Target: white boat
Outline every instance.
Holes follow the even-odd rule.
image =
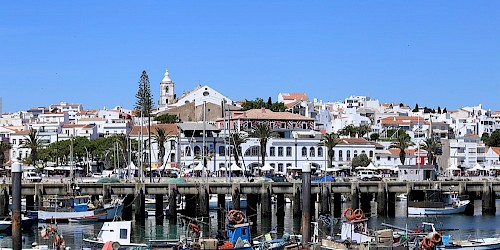
[[[408,201],[408,215],[444,215],[457,214],[464,213],[467,206],[470,202],[469,200],[461,200],[457,192],[443,192],[440,201]]]
[[[496,237],[492,238],[484,238],[476,239],[462,240],[458,240],[452,241],[446,244],[436,246],[437,250],[455,249],[474,250],[481,250],[500,249],[500,238]]]
[[[105,222],[101,228],[97,237],[86,238],[82,241],[92,244],[101,245],[107,244],[105,243],[112,242],[113,248],[122,246],[139,247],[147,247],[147,244],[138,243],[134,243],[130,242],[131,240],[131,221],[115,221],[111,222]]]
[[[217,195],[211,195],[209,201],[209,208],[210,210],[214,210],[218,208],[218,199]],[[232,209],[233,205],[232,203],[232,199],[231,195],[226,195],[225,198],[225,203],[224,208],[228,209]],[[247,199],[244,197],[240,197],[240,209],[246,209],[247,207]]]

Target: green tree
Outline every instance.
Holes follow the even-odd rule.
[[[482,141],[486,144],[488,145],[488,141],[490,137],[489,133],[485,132],[484,132],[481,137],[481,141]]]
[[[427,138],[421,146],[420,144],[420,149],[426,150],[427,152],[427,158],[429,163],[435,165],[436,161],[436,157],[438,149],[441,148],[441,144],[437,142],[433,139],[431,138]]]
[[[31,163],[35,166],[38,159],[38,149],[42,147],[42,143],[40,138],[39,137],[39,132],[35,129],[31,128],[28,135],[24,137],[24,140],[21,147],[30,149],[31,153],[30,152],[31,160],[30,164]]]
[[[356,129],[359,137],[363,137],[371,131],[371,129],[370,125],[366,124],[361,124],[363,125],[358,126]]]
[[[440,106],[438,106],[437,113],[442,114],[442,111]]]
[[[331,167],[333,162],[334,151],[333,148],[340,143],[340,140],[337,135],[333,132],[329,133],[327,133],[323,136],[322,140],[319,145],[321,146],[325,146],[327,150],[327,156],[328,154],[327,161],[327,167]]]
[[[499,147],[500,145],[500,130],[495,130],[491,135],[488,140],[487,145],[491,147]]]
[[[257,98],[254,100],[245,100],[245,102],[241,105],[242,107],[243,112],[244,111],[252,109],[258,109],[265,108],[269,109],[274,112],[283,112],[287,109],[286,108],[282,102],[276,102],[272,103],[272,101],[270,97],[269,96],[267,104],[262,98]]]
[[[442,113],[447,113],[447,111],[446,107],[444,108]]]
[[[171,124],[180,122],[180,121],[177,115],[167,114],[163,114],[154,118],[154,121],[157,121],[162,124]]]
[[[415,106],[415,108],[411,111],[414,112],[418,112],[419,110],[418,102]]]
[[[400,150],[399,157],[402,165],[405,165],[406,152],[405,151],[408,147],[412,145],[412,141],[411,143],[410,138],[404,131],[399,133],[397,139],[388,147],[391,148],[396,148]]]
[[[244,135],[240,133],[236,132],[237,133],[231,133],[229,137],[225,138],[225,142],[231,145],[234,149],[234,159],[237,165],[239,166],[239,156],[243,156],[241,150],[241,145],[245,143],[247,141],[247,137]],[[231,150],[229,150],[229,152],[230,154]]]
[[[357,128],[352,124],[350,124],[346,126],[338,131],[338,134],[344,136],[349,136],[353,137],[358,133]]]
[[[12,145],[10,143],[6,142],[0,140],[0,167],[3,167],[6,159],[5,154],[7,152],[11,150],[12,149]]]
[[[138,91],[136,95],[136,102],[135,109],[141,111],[142,116],[148,117],[148,128],[149,156],[151,155],[151,115],[153,108],[153,98],[151,92],[149,78],[145,70],[143,70],[139,82],[139,86]],[[151,172],[151,157],[149,157],[148,164]],[[150,181],[152,181],[152,175],[150,172]]]
[[[357,167],[367,167],[371,162],[371,161],[366,154],[360,154],[352,159],[352,168],[354,169]]]
[[[265,162],[267,143],[269,139],[274,138],[278,136],[278,134],[272,130],[268,124],[263,123],[259,123],[253,131],[252,130],[251,136],[258,139],[260,144],[261,160],[262,166],[264,166]]]
[[[380,138],[380,134],[376,133],[372,133],[370,136],[370,140],[372,141],[376,141]]]
[[[271,97],[268,97],[268,99],[266,107],[267,109],[271,109],[272,107],[272,103],[273,105]]]

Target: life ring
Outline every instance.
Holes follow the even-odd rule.
[[[422,246],[426,249],[431,249],[431,248],[433,244],[433,243],[430,238],[426,237],[424,239],[423,237],[421,244],[422,242],[421,246]]]
[[[437,243],[441,242],[442,238],[441,234],[440,234],[436,232],[437,233],[434,233],[431,239],[432,242]]]
[[[198,233],[200,232],[200,228],[195,224],[193,223],[189,223],[188,227],[189,225],[189,227],[193,232]]]
[[[354,210],[351,208],[346,208],[344,211],[344,218],[345,216],[348,221],[349,219],[349,221],[354,219],[355,218],[354,215]]]
[[[360,219],[363,217],[363,211],[360,209],[356,209],[353,214],[354,218],[359,220]]]
[[[237,210],[232,210],[228,212],[228,219],[231,223],[232,222],[236,224],[239,224],[243,222],[245,218],[245,214],[241,211]]]

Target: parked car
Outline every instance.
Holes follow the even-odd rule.
[[[42,177],[37,174],[38,173],[32,172],[23,172],[23,178],[26,180],[33,182],[41,182],[42,178]]]
[[[374,181],[378,181],[382,180],[382,176],[374,171],[370,170],[360,170],[359,172],[358,170],[357,176],[360,180],[367,181],[369,180]]]
[[[270,179],[274,182],[287,182],[287,181],[286,177],[282,174],[266,174],[265,177]]]

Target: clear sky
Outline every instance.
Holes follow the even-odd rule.
[[[198,84],[207,84],[233,100],[261,98],[266,100],[270,95],[275,101],[279,92],[305,92],[309,97],[327,101],[342,100],[351,95],[366,95],[384,102],[402,102],[411,106],[446,107],[450,109],[481,104],[487,109],[500,110],[499,96],[500,90],[500,1],[253,1],[3,1],[0,7],[0,95],[3,99],[3,112],[10,112],[62,102],[81,103],[86,109],[120,106],[133,108],[139,79],[143,68],[148,72],[155,102],[159,95],[159,84],[167,67],[174,82],[177,95],[192,89]]]

